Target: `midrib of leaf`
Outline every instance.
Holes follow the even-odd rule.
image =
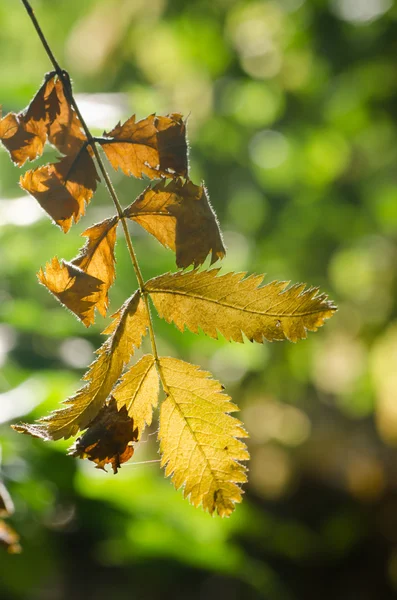
[[[272,313],[265,311],[255,311],[242,306],[237,306],[221,300],[217,300],[196,294],[192,294],[178,290],[152,289],[148,290],[149,294],[157,293],[162,294],[167,294],[185,296],[193,299],[197,299],[207,302],[233,309],[233,310],[245,312],[251,314],[265,315],[271,317],[293,317],[297,315],[302,316],[308,316],[314,314],[323,312],[328,308],[325,305],[317,310],[303,312],[283,313]]]

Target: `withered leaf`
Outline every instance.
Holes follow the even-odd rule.
[[[154,114],[137,122],[134,115],[122,125],[118,124],[112,131],[105,133],[100,142],[110,162],[115,169],[121,169],[125,174],[140,178],[145,175],[151,179],[163,177],[186,176],[187,172],[187,148],[185,134],[185,126],[180,115],[170,115],[166,117],[158,117]]]
[[[103,281],[85,272],[71,263],[64,261],[59,262],[58,258],[54,257],[48,264],[47,262],[45,272],[42,268],[38,273],[38,280],[51,292],[84,323],[87,327],[94,323],[95,318],[94,313],[95,306],[100,303],[103,297],[103,293],[102,289],[104,285]]]
[[[146,333],[149,321],[146,306],[139,292],[131,296],[113,317],[113,322],[104,331],[109,337],[96,352],[99,356],[91,365],[83,379],[88,383],[77,391],[75,395],[65,400],[66,407],[56,410],[39,420],[37,424],[20,424],[12,426],[17,431],[47,440],[67,439],[87,427],[96,416],[104,404],[113,387],[119,378],[125,365],[134,353],[134,349],[140,347],[143,337]]]
[[[33,160],[42,154],[47,137],[47,129],[50,119],[56,116],[56,108],[54,112],[52,91],[54,87],[54,74],[53,72],[46,75],[45,81],[31,102],[29,106],[18,114],[10,113],[0,120],[0,139],[8,151],[13,162],[21,167],[28,160]]]
[[[246,273],[230,273],[217,277],[219,269],[200,272],[194,271],[163,275],[147,282],[146,286],[160,315],[169,322],[173,321],[182,332],[185,326],[196,334],[200,328],[209,336],[217,339],[219,331],[227,340],[243,342],[243,333],[251,341],[262,343],[266,340],[271,341],[287,339],[294,342],[307,337],[307,331],[316,331],[336,310],[335,305],[323,294],[318,294],[318,288],[305,288],[305,284],[297,284],[288,288],[288,282],[273,282],[262,286],[263,275],[252,275],[245,277]]]
[[[0,545],[7,549],[8,553],[13,554],[21,553],[22,549],[19,543],[20,537],[12,527],[0,519]]]
[[[54,90],[57,100],[57,104],[56,117],[49,121],[48,130],[48,138],[49,142],[65,155],[75,155],[80,149],[87,139],[83,131],[79,118],[67,99],[65,95],[63,84],[61,80],[57,79],[55,83]],[[67,73],[63,74],[67,78],[69,87],[71,85]]]
[[[124,212],[126,216],[137,222],[160,241],[165,246],[176,252],[176,262],[178,267],[184,268],[193,263],[195,267],[203,263],[211,251],[211,264],[218,259],[225,257],[225,250],[217,220],[211,206],[204,186],[198,186],[189,181],[183,183],[179,178],[166,184],[162,181],[152,188],[148,187]]]
[[[221,384],[212,378],[210,373],[202,371],[198,367],[174,358],[160,358],[160,366],[166,386],[167,399],[161,404],[159,435],[162,460],[166,475],[170,477],[177,490],[184,485],[184,498],[189,497],[191,503],[195,506],[202,504],[203,508],[211,514],[216,510],[220,516],[229,516],[234,509],[234,504],[240,502],[242,491],[238,485],[246,481],[246,467],[239,462],[248,460],[249,456],[246,446],[239,438],[247,436],[241,422],[228,413],[239,410],[223,392]]]
[[[108,291],[114,282],[115,276],[115,262],[114,249],[116,241],[116,232],[118,221],[118,217],[112,217],[92,226],[80,235],[88,237],[86,244],[81,250],[78,256],[70,262],[77,267],[89,275],[103,282],[103,284],[97,294],[95,301],[95,305],[102,316],[106,316],[108,305]]]
[[[10,495],[7,489],[4,484],[0,480],[0,517],[6,517],[11,516],[14,512],[14,505]]]
[[[113,389],[112,394],[116,402],[119,409],[125,407],[130,417],[133,418],[137,433],[137,439],[139,440],[146,425],[150,425],[152,421],[153,408],[157,406],[159,391],[159,380],[153,355],[145,355],[124,374],[119,384]]]
[[[33,196],[61,229],[66,233],[70,228],[73,222],[77,223],[80,218],[85,212],[85,206],[91,199],[96,189],[99,178],[93,161],[86,148],[81,148],[77,154],[64,157],[56,163],[49,164],[26,172],[20,179],[20,186]]]
[[[133,419],[129,417],[126,407],[124,405],[118,410],[115,399],[111,398],[109,403],[105,404],[91,423],[88,428],[69,450],[68,454],[75,457],[86,458],[96,463],[98,468],[105,470],[105,464],[111,464],[114,473],[116,474],[121,465],[132,457],[134,450],[133,443],[138,440],[137,431],[135,427]]]

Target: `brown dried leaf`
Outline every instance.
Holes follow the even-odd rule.
[[[137,430],[134,424],[134,420],[128,416],[127,408],[123,406],[118,410],[115,399],[111,398],[109,403],[103,406],[95,418],[90,424],[88,428],[69,450],[68,454],[82,459],[86,458],[96,463],[98,468],[105,470],[105,464],[111,464],[114,474],[116,474],[121,465],[132,457],[134,450],[133,443],[138,440]]]
[[[58,78],[53,89],[57,98],[57,104],[56,117],[50,120],[48,128],[48,140],[53,145],[61,152],[66,155],[73,155],[77,153],[87,139],[83,132],[81,123],[75,111],[66,98],[62,81]],[[64,75],[69,81],[68,85],[71,85],[67,74],[65,72]]]
[[[116,241],[116,232],[118,221],[118,217],[112,217],[92,226],[80,235],[88,237],[86,244],[80,251],[79,255],[71,261],[71,264],[77,267],[89,275],[103,282],[103,284],[98,292],[95,303],[96,307],[102,316],[106,316],[108,305],[108,292],[115,279],[115,262],[114,249]]]
[[[66,407],[54,411],[46,417],[40,419],[37,424],[21,424],[12,426],[17,431],[47,440],[67,439],[87,427],[97,415],[120,376],[125,365],[134,353],[134,349],[141,347],[142,337],[146,334],[149,321],[146,306],[139,292],[131,296],[113,317],[113,322],[102,332],[110,336],[96,352],[99,356],[91,365],[83,379],[89,382],[77,391],[75,395],[65,401]]]
[[[119,384],[113,389],[112,394],[117,403],[119,409],[125,407],[130,417],[133,418],[137,433],[137,439],[139,440],[146,425],[150,425],[152,421],[153,408],[157,406],[159,390],[159,380],[153,355],[145,355],[124,374]]]
[[[123,124],[119,124],[111,131],[104,134],[104,138],[100,142],[110,162],[115,169],[121,169],[125,174],[140,178],[145,175],[152,179],[159,178],[163,176],[187,176],[187,148],[185,136],[185,126],[180,115],[170,115],[166,117],[158,117],[151,115],[145,119],[135,122],[135,114]]]
[[[58,162],[50,164],[28,171],[21,177],[20,182],[21,187],[34,196],[42,207],[61,228],[66,234],[74,220],[75,224],[85,212],[85,206],[91,199],[96,189],[99,180],[94,163],[87,149],[83,148],[77,154],[64,157]]]
[[[12,527],[4,522],[1,518],[0,520],[0,545],[5,547],[10,554],[16,554],[21,553],[22,549],[19,543],[20,537]]]
[[[10,113],[0,120],[0,139],[8,151],[13,162],[21,167],[28,160],[33,160],[42,154],[47,137],[47,129],[50,119],[56,115],[56,108],[53,103],[54,73],[48,73],[43,84],[27,108],[17,114]]]
[[[7,489],[4,484],[0,480],[0,517],[6,517],[11,516],[14,512],[14,505],[10,495]]]
[[[239,484],[246,482],[246,467],[239,462],[250,458],[245,444],[239,438],[248,436],[240,421],[228,414],[239,410],[223,392],[223,386],[211,377],[210,373],[203,371],[198,367],[174,358],[160,358],[160,367],[165,384],[167,398],[161,405],[159,434],[162,457],[162,466],[166,466],[165,475],[170,476],[177,490],[184,485],[184,498],[188,497],[194,506],[202,505],[204,509],[212,514],[216,510],[220,516],[229,516],[234,509],[234,504],[240,502],[242,492]]]
[[[103,281],[83,271],[71,263],[64,261],[59,262],[58,258],[54,257],[48,264],[47,262],[45,271],[42,269],[37,273],[39,281],[82,321],[88,327],[95,322],[94,310],[96,305],[101,302],[103,295]]]
[[[162,181],[152,188],[148,187],[124,212],[126,216],[137,222],[160,241],[165,247],[169,247],[176,252],[176,262],[178,267],[184,268],[193,263],[195,267],[203,263],[210,251],[212,252],[211,263],[225,256],[225,252],[219,227],[216,217],[211,206],[204,186],[197,186],[190,181],[183,182],[178,178],[167,185]]]
[[[335,305],[323,294],[318,294],[318,288],[305,288],[305,284],[297,284],[287,288],[288,282],[273,282],[262,286],[263,275],[251,275],[245,278],[246,273],[230,273],[217,277],[219,269],[199,272],[195,271],[163,275],[147,282],[146,287],[160,315],[169,322],[173,321],[182,332],[185,326],[197,334],[200,327],[209,337],[218,338],[218,331],[228,340],[243,342],[243,333],[251,341],[262,343],[266,340],[271,341],[287,339],[294,342],[307,337],[307,331],[316,331],[336,310]]]

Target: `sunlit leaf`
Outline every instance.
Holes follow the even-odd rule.
[[[116,401],[119,409],[125,407],[130,417],[134,419],[134,424],[137,430],[137,439],[139,440],[146,425],[150,425],[152,421],[153,408],[157,406],[159,391],[159,381],[154,359],[153,355],[145,355],[124,374],[119,384],[113,389],[112,394]]]
[[[19,543],[20,537],[12,527],[0,519],[0,545],[6,548],[7,552],[11,554],[16,554],[21,553],[22,549]]]
[[[14,505],[10,495],[7,489],[4,484],[0,480],[0,517],[8,517],[14,513]]]
[[[197,266],[203,263],[209,253],[212,252],[211,263],[225,256],[225,251],[217,220],[208,199],[204,186],[196,186],[190,181],[183,182],[179,179],[165,184],[164,180],[152,188],[148,187],[123,213],[138,223],[154,236],[165,246],[176,252],[176,262],[178,267],[184,268],[192,264]]]
[[[75,155],[63,157],[59,162],[50,164],[28,171],[21,177],[20,182],[21,187],[34,196],[41,206],[60,227],[66,233],[70,228],[73,222],[77,223],[85,211],[85,206],[91,199],[96,189],[99,180],[94,163],[88,151],[84,147]]]
[[[194,506],[202,505],[204,509],[212,514],[216,510],[220,516],[229,516],[234,509],[234,504],[240,502],[242,493],[239,485],[246,481],[246,467],[239,462],[249,459],[249,455],[245,444],[238,439],[247,435],[241,423],[228,413],[238,410],[227,395],[223,393],[221,384],[211,378],[210,373],[202,371],[198,367],[174,358],[160,358],[160,366],[166,386],[167,399],[161,405],[159,434],[163,465],[167,476],[171,477],[176,488],[184,487],[184,497],[188,497]]]
[[[200,272],[194,271],[163,275],[149,281],[146,286],[160,315],[169,322],[173,321],[182,332],[185,327],[196,333],[201,329],[209,336],[217,339],[219,331],[226,339],[239,342],[243,342],[243,334],[251,341],[261,342],[287,339],[294,342],[307,336],[307,331],[316,331],[329,318],[334,314],[336,307],[324,294],[318,294],[318,288],[305,288],[305,284],[297,284],[288,288],[288,282],[273,282],[262,286],[263,275],[245,277],[245,273],[230,273],[218,277],[219,269]]]
[[[185,125],[180,115],[170,115],[166,117],[159,117],[152,115],[136,123],[135,114],[122,125],[120,123],[111,131],[104,134],[104,138],[100,142],[110,162],[115,169],[121,169],[125,174],[140,178],[145,175],[151,179],[158,178],[162,176],[187,175],[187,146],[185,136]]]

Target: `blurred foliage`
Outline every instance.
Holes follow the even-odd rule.
[[[205,366],[227,385],[251,435],[250,480],[243,503],[230,520],[214,519],[185,503],[155,464],[133,464],[158,458],[154,427],[129,464],[115,477],[64,455],[66,442],[49,445],[17,435],[7,425],[23,416],[30,419],[51,409],[75,389],[99,342],[105,319],[87,330],[37,283],[35,273],[56,252],[60,258],[72,259],[83,242],[79,235],[88,224],[113,214],[104,190],[99,191],[85,218],[66,236],[50,223],[33,199],[22,194],[17,184],[20,172],[0,150],[0,361],[0,411],[3,478],[17,506],[11,522],[21,535],[22,555],[0,555],[0,597],[5,600],[109,598],[269,599],[386,600],[397,592],[397,472],[394,449],[397,443],[397,269],[397,134],[396,5],[390,0],[85,0],[33,0],[34,8],[59,60],[71,73],[84,116],[95,132],[132,114],[179,112],[189,116],[191,176],[197,183],[204,178],[230,248],[223,268],[268,273],[268,279],[302,280],[322,287],[341,308],[323,330],[298,344],[232,345],[185,333],[156,319],[160,350]],[[0,5],[1,100],[4,113],[24,107],[51,66],[22,7],[16,0],[3,0]],[[133,225],[134,241],[146,278],[174,268],[173,255]],[[110,294],[114,311],[137,286],[123,241],[117,245],[117,283]],[[124,205],[130,203],[145,185],[111,173]]]

